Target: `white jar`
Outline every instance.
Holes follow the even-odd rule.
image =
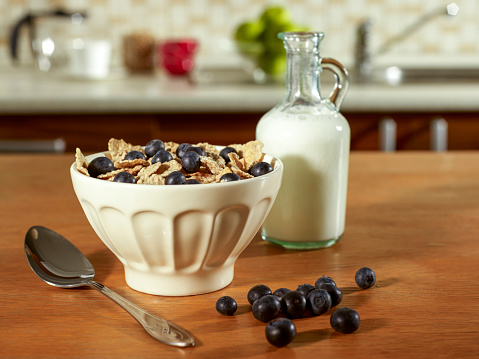
[[[282,102],[265,114],[257,125],[256,138],[264,143],[264,151],[281,159],[284,165],[282,185],[274,204],[263,226],[262,235],[263,239],[290,249],[311,249],[329,247],[338,241],[344,233],[350,141],[350,129],[348,123],[338,110],[349,84],[348,75],[343,66],[333,59],[319,58],[319,43],[324,34],[315,32],[283,33],[279,35],[285,44],[288,64],[286,82],[287,92]],[[320,73],[323,68],[333,71],[337,80],[335,87],[329,98],[323,99],[320,94]]]

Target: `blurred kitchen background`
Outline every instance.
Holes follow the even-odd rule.
[[[216,55],[229,45],[224,41],[232,39],[236,27],[242,22],[259,16],[267,5],[283,5],[292,13],[294,21],[327,33],[322,45],[322,52],[347,64],[352,63],[354,54],[357,27],[364,18],[370,18],[373,23],[371,42],[372,48],[376,48],[411,24],[423,15],[446,5],[448,1],[434,0],[425,1],[413,0],[299,0],[291,1],[243,0],[0,0],[0,58],[1,64],[9,63],[8,47],[9,41],[9,33],[14,22],[29,12],[60,8],[70,11],[78,11],[87,13],[90,23],[100,24],[114,43],[115,55],[118,59],[122,36],[135,31],[144,30],[153,34],[158,40],[169,38],[193,37],[200,41],[200,58],[207,58]],[[425,57],[436,59],[437,55],[444,56],[444,61],[452,62],[479,61],[479,2],[475,0],[456,0],[461,12],[455,17],[438,17],[418,30],[404,41],[391,48],[387,55],[406,61],[424,61]],[[26,42],[20,51],[29,51]]]
[[[239,51],[233,40],[238,26],[246,21],[257,19],[267,7],[280,6],[289,11],[295,24],[326,33],[321,48],[321,56],[336,58],[349,69],[353,80],[341,110],[352,125],[352,150],[414,150],[479,149],[479,0],[442,1],[438,0],[297,0],[293,1],[243,0],[0,0],[0,152],[4,147],[24,148],[24,141],[51,139],[61,139],[60,150],[73,150],[77,146],[83,146],[87,152],[104,149],[109,137],[123,137],[131,142],[142,144],[153,138],[183,142],[207,141],[218,144],[244,142],[253,138],[255,126],[261,115],[281,100],[284,92],[284,83],[260,84],[235,71],[250,64]],[[86,14],[90,32],[88,36],[102,36],[112,43],[111,75],[102,81],[82,81],[48,76],[38,70],[26,26],[21,27],[18,37],[17,64],[13,67],[10,51],[10,39],[13,26],[28,14],[35,14],[59,9]],[[187,76],[171,76],[158,63],[157,45],[173,39],[194,40],[198,43],[193,72]],[[139,44],[155,45],[152,74],[124,72],[125,36],[142,33]],[[357,81],[358,55],[370,54],[376,75],[375,81]],[[449,3],[449,9],[453,16],[446,15],[446,7]],[[392,39],[391,46],[378,53]],[[214,69],[225,69],[215,74]],[[102,129],[93,131],[91,126]]]

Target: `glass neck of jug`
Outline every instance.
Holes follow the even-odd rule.
[[[286,83],[287,91],[285,101],[295,104],[299,104],[306,105],[321,102],[320,85],[321,59],[319,53],[319,43],[325,35],[320,32],[285,32],[278,35],[279,38],[283,40],[287,54],[287,64]]]

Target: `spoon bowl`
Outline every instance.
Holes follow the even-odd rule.
[[[24,245],[25,253],[29,264],[35,274],[47,283],[54,286],[64,288],[71,288],[83,286],[91,286],[119,305],[134,317],[150,335],[159,341],[169,345],[180,347],[194,346],[194,339],[187,331],[163,319],[149,313],[94,280],[95,271],[92,265],[83,253],[64,237],[52,230],[41,226],[33,226],[27,232]]]
[[[70,288],[88,285],[93,280],[95,273],[93,266],[85,256],[74,245],[59,234],[47,228],[35,226],[27,232],[25,240],[25,250],[29,264],[34,272],[47,283],[54,286],[65,288]]]

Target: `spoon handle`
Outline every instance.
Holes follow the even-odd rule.
[[[165,320],[151,314],[147,312],[103,285],[95,281],[91,281],[89,285],[97,290],[120,306],[134,317],[152,337],[165,344],[181,347],[194,346],[194,339],[188,332],[177,326]]]

